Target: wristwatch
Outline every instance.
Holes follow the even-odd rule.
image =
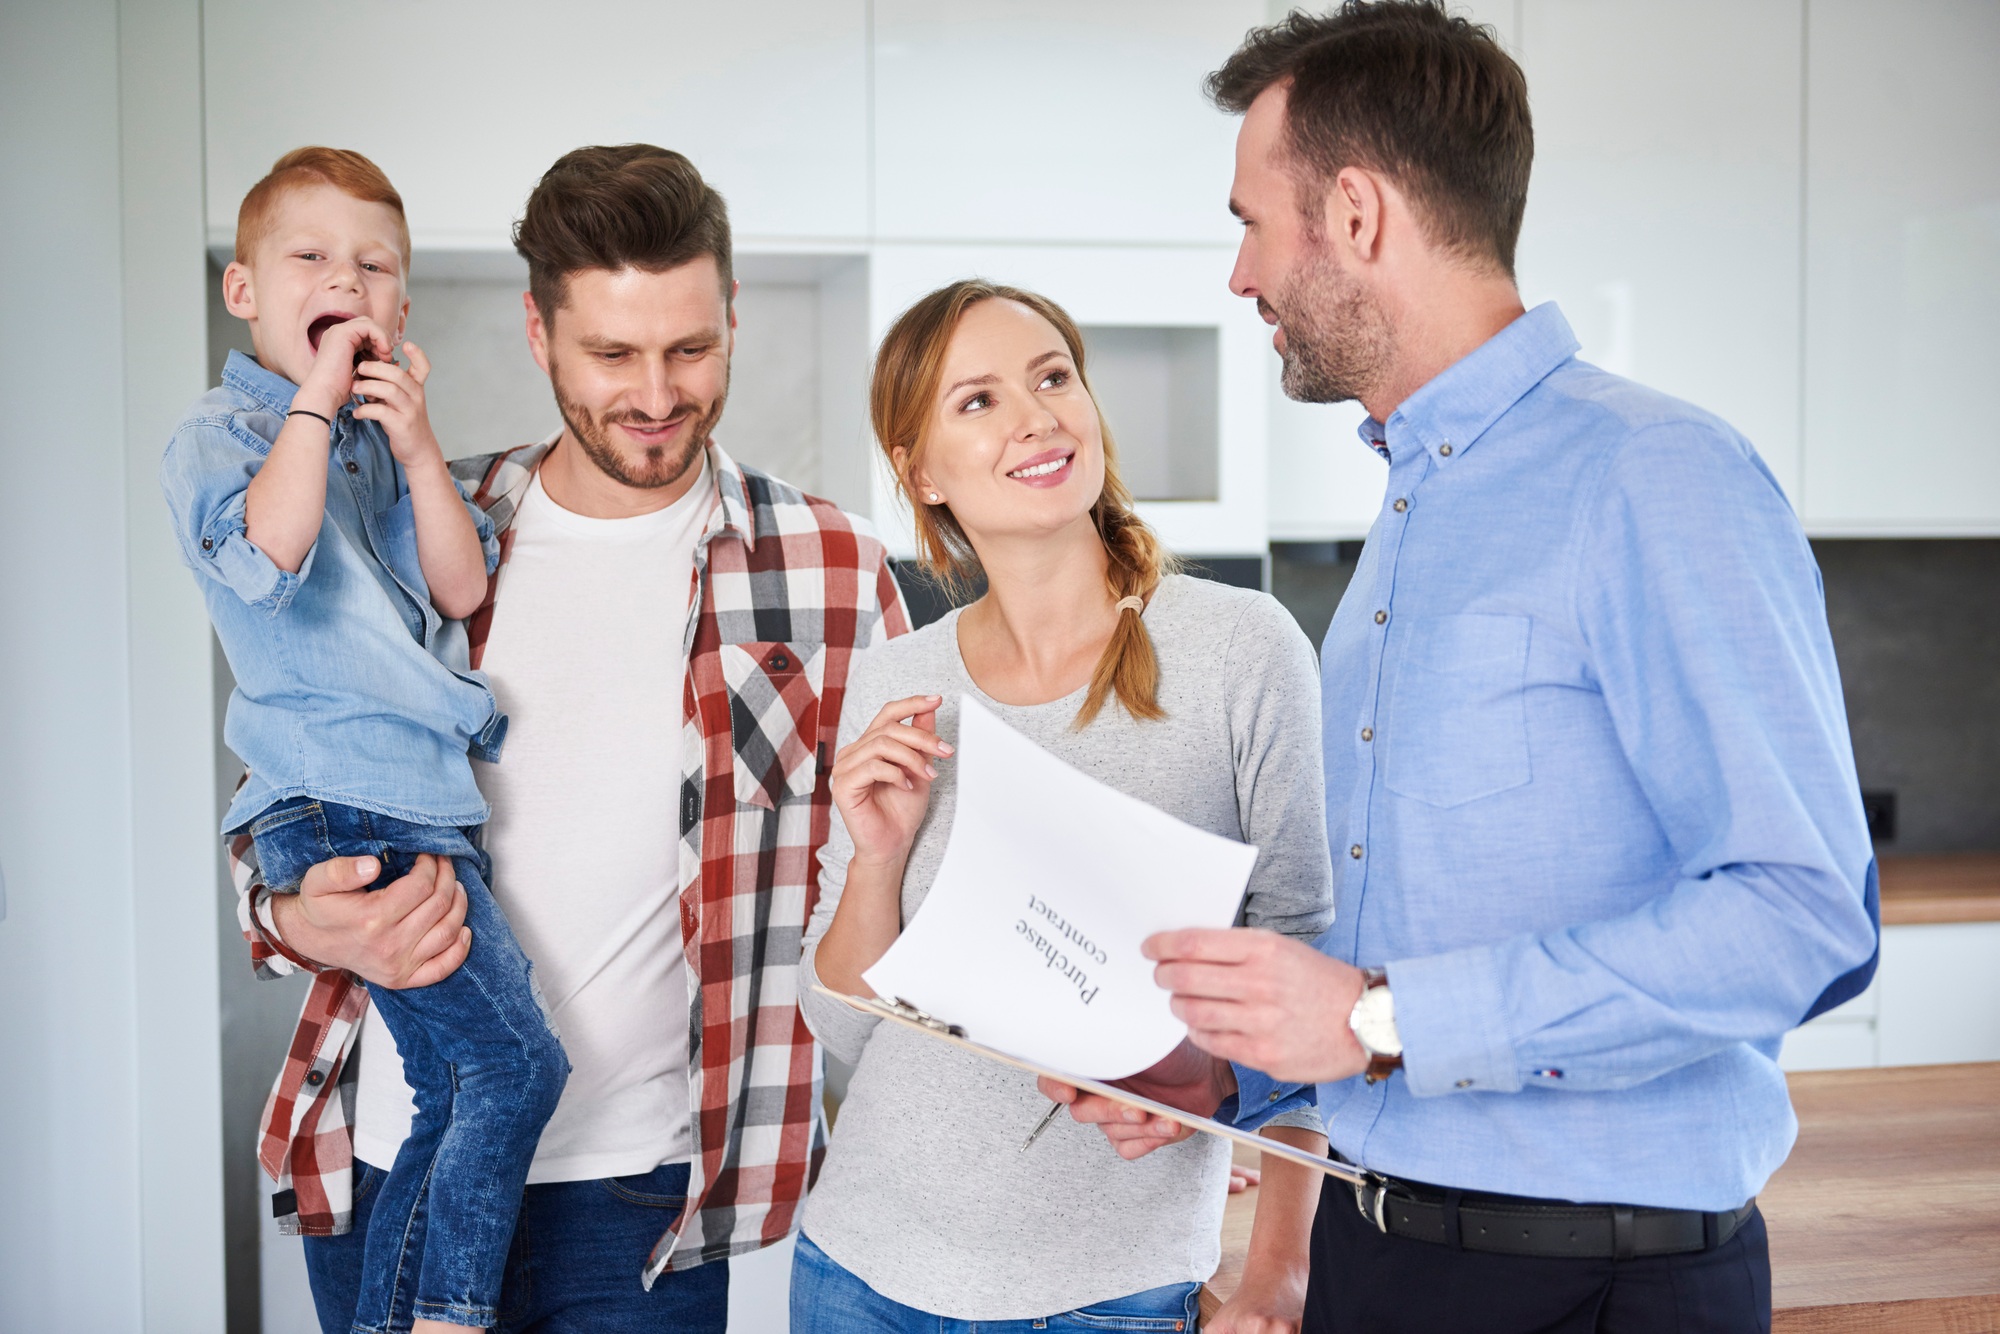
[[[1349,1025],[1357,1040],[1371,1059],[1364,1073],[1364,1080],[1371,1085],[1385,1079],[1403,1065],[1403,1045],[1396,1027],[1393,1002],[1386,972],[1380,969],[1364,969],[1364,988],[1349,1017]]]

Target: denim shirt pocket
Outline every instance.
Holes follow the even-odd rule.
[[[729,696],[736,796],[740,803],[775,809],[787,797],[810,797],[817,781],[820,699],[824,669],[824,644],[777,641],[760,641],[720,646],[720,663]]]
[[[1528,617],[1508,614],[1466,613],[1416,619],[1407,624],[1405,649],[1395,676],[1379,744],[1386,746],[1384,782],[1391,792],[1441,808],[1454,807],[1524,785],[1531,780],[1524,691],[1532,621]]]

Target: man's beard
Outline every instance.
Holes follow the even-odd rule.
[[[1300,402],[1333,403],[1361,399],[1381,383],[1392,358],[1393,340],[1389,325],[1378,306],[1360,283],[1344,273],[1323,250],[1310,249],[1268,303],[1260,299],[1259,310],[1277,313],[1285,336],[1281,387],[1288,397]]]
[[[595,416],[565,393],[558,363],[551,361],[550,378],[558,408],[567,429],[578,442],[587,458],[602,472],[621,484],[637,489],[658,489],[676,484],[703,454],[725,405],[729,385],[727,374],[717,398],[682,431],[682,444],[671,453],[666,445],[647,447],[635,454],[621,448],[612,435],[613,428],[622,424],[656,426],[662,423],[641,413],[627,410]],[[666,419],[672,421],[695,415],[696,407],[685,403]]]

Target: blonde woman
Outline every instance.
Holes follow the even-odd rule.
[[[984,574],[985,595],[934,624],[856,658],[831,783],[837,811],[821,863],[821,897],[803,943],[806,980],[867,996],[863,977],[921,905],[942,857],[954,808],[953,744],[959,696],[969,694],[1066,762],[1183,820],[1261,849],[1247,897],[1247,921],[1310,940],[1331,922],[1331,876],[1324,830],[1316,668],[1309,642],[1272,598],[1180,575],[1135,511],[1084,373],[1084,345],[1074,323],[1051,300],[971,280],[930,293],[897,320],[879,351],[870,398],[874,428],[913,511],[926,564],[948,580]],[[1230,1165],[1226,1144],[1201,1136],[1128,1164],[1092,1129],[1060,1116],[1028,1151],[1021,1145],[1048,1106],[1032,1077],[871,1019],[809,991],[804,1017],[828,1050],[857,1066],[805,1219],[791,1288],[794,1333],[1044,1329],[1193,1330],[1197,1284],[1214,1271]],[[1302,1308],[1317,1177],[1303,1168],[1267,1166],[1244,1284],[1211,1331],[1295,1331]],[[1310,1109],[1271,1133],[1318,1153],[1326,1147]],[[1030,799],[1019,813],[1022,837],[1034,838],[1037,814]]]

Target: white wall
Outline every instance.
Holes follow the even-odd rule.
[[[33,392],[19,393],[0,419],[0,627],[0,858],[7,866],[10,902],[0,935],[0,1134],[15,1150],[0,1156],[0,1328],[134,1330],[141,1310],[135,1058],[131,844],[124,813],[129,791],[124,569],[116,5],[109,0],[58,5],[9,5],[0,10],[0,173],[9,195],[0,254],[0,357]]]
[[[223,1324],[212,914],[215,843],[207,832],[206,626],[164,537],[151,464],[180,410],[201,388],[199,260],[185,249],[201,237],[196,6],[177,0],[81,1],[0,11],[0,173],[10,197],[0,251],[0,350],[18,385],[0,436],[0,860],[8,869],[8,916],[0,922],[0,1140],[14,1146],[0,1167],[0,1329],[213,1331]]]

